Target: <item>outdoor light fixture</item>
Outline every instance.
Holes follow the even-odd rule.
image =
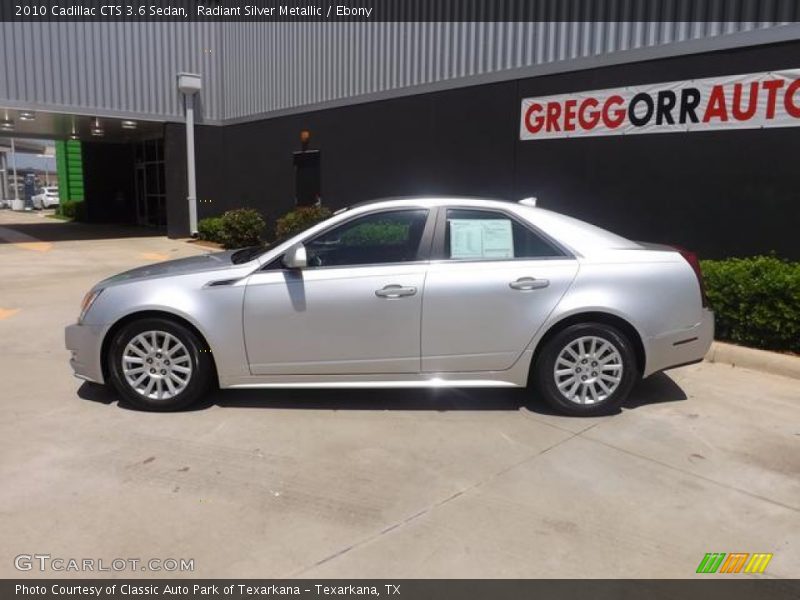
[[[121,128],[129,130],[133,130],[137,128],[137,124],[136,121],[130,120],[123,120],[121,123]]]
[[[303,145],[307,145],[309,143],[311,136],[311,134],[309,130],[302,130],[300,133],[300,140]]]
[[[9,118],[7,109],[4,113],[4,119],[0,119],[0,130],[5,131],[12,131],[14,128],[14,121]]]
[[[26,121],[31,121],[35,120],[36,116],[36,114],[32,111],[19,111],[18,115],[21,120]]]
[[[200,74],[184,73],[178,73],[178,88],[181,93],[188,95],[192,95],[200,91],[202,87],[202,80]]]
[[[94,124],[91,129],[91,134],[94,136],[99,137],[104,135],[104,131],[99,122],[99,119],[96,118]]]

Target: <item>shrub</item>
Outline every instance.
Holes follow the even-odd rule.
[[[73,201],[60,202],[58,210],[58,214],[64,217],[75,220],[85,220],[85,205],[84,201],[73,200]]]
[[[716,314],[716,338],[769,350],[785,350],[800,352],[800,262],[787,262],[771,255],[715,261],[709,260],[701,261],[701,266],[710,303]]]
[[[221,217],[210,217],[202,219],[198,222],[198,235],[200,239],[218,243],[222,243],[223,235],[223,222]]]
[[[322,206],[309,206],[307,207],[299,207],[283,216],[277,220],[275,232],[275,236],[277,240],[282,240],[287,239],[330,217],[332,213],[330,210]]]
[[[390,244],[399,244],[403,243],[407,240],[409,225],[401,223],[386,221],[380,222],[364,223],[347,231],[342,235],[341,242],[347,245],[367,245]]]
[[[225,212],[220,219],[220,241],[226,249],[260,245],[262,233],[265,228],[265,221],[257,210],[243,208]]]

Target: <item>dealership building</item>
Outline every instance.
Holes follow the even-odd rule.
[[[512,200],[535,196],[540,206],[582,218],[630,238],[685,246],[707,258],[772,252],[800,259],[800,11],[796,3],[763,1],[753,15],[729,15],[719,2],[701,2],[706,21],[626,21],[624,15],[601,23],[574,13],[570,21],[484,22],[252,22],[224,20],[124,22],[0,22],[0,153],[4,138],[42,138],[58,140],[60,188],[82,202],[88,222],[124,222],[162,228],[173,238],[190,234],[191,181],[195,182],[199,219],[239,207],[255,207],[271,221],[300,204],[320,202],[333,209],[379,197],[436,194],[495,197]],[[186,112],[194,114],[194,161],[187,160]]]

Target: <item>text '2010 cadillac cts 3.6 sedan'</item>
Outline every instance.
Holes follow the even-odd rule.
[[[109,382],[131,403],[143,409],[176,410],[192,403],[213,383],[223,388],[444,387],[527,387],[558,410],[575,415],[601,414],[618,408],[638,379],[674,366],[701,361],[713,338],[713,314],[707,309],[698,262],[693,254],[669,247],[637,243],[572,218],[522,203],[456,198],[408,198],[354,206],[288,240],[267,248],[249,248],[169,261],[128,271],[100,282],[85,297],[78,322],[66,328],[66,343],[76,376],[97,383]]]

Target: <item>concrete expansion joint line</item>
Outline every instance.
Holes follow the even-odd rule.
[[[800,507],[792,506],[776,500],[771,499],[738,487],[733,486],[687,470],[683,469],[644,455],[622,448],[616,446],[607,442],[587,437],[583,437],[586,441],[599,444],[622,453],[653,463],[665,468],[691,477],[696,478],[719,487],[743,494],[755,499],[759,500],[796,512],[800,512]]]
[[[281,578],[294,578],[300,576],[314,568],[327,563],[383,536],[399,529],[462,496],[469,492],[479,488],[500,476],[530,461],[571,440],[597,425],[593,424],[589,427],[565,438],[508,466],[502,468],[441,500],[430,505],[417,512],[383,528],[379,531],[340,549],[307,566]]]

